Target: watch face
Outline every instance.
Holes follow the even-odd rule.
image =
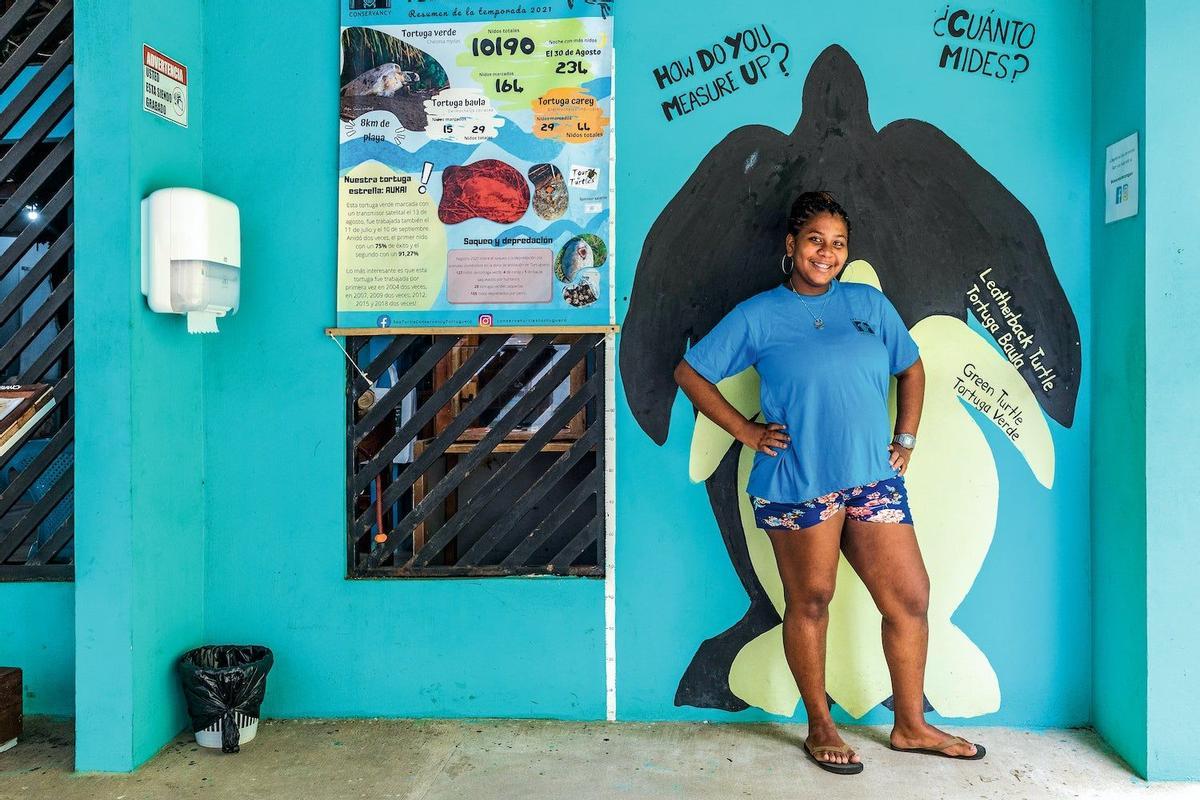
[[[900,434],[895,437],[894,442],[907,449],[912,449],[915,444],[915,437],[909,434]]]

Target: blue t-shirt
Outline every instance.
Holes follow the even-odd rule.
[[[833,281],[825,294],[816,297],[800,296],[785,285],[766,291],[741,302],[684,355],[686,360],[701,376],[714,383],[754,365],[761,378],[761,421],[783,423],[792,442],[775,457],[756,452],[747,490],[750,494],[775,502],[802,502],[833,492],[896,476],[886,450],[892,438],[888,407],[889,376],[905,370],[918,359],[918,348],[891,302],[878,290],[868,285]],[[816,329],[813,314],[823,320],[824,328]]]

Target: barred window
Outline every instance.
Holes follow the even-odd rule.
[[[0,90],[7,98],[0,110],[0,268],[0,385],[0,482],[0,580],[70,580],[73,576],[73,238],[73,160],[72,5],[66,0],[4,4],[0,24]]]
[[[604,563],[605,499],[604,463],[605,337],[600,333],[425,335],[403,334],[347,338],[347,350],[357,366],[347,369],[348,483],[348,575],[354,577],[500,576],[538,574],[602,576]]]

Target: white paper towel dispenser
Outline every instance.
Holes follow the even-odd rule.
[[[141,290],[154,312],[186,314],[189,333],[217,332],[216,318],[237,312],[240,295],[240,220],[237,206],[224,198],[193,188],[166,188],[153,192],[141,202],[142,236]]]

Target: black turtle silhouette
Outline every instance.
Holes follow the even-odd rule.
[[[968,293],[981,271],[1011,294],[1008,304],[1042,352],[1038,363],[1055,374],[1049,391],[1029,358],[1018,368],[1048,416],[1067,427],[1072,425],[1078,391],[1081,355],[1078,323],[1053,269],[1041,232],[1033,216],[1002,184],[941,130],[917,119],[898,120],[877,131],[870,120],[866,86],[861,71],[845,49],[832,44],[815,60],[804,83],[802,113],[790,135],[759,124],[737,128],[712,149],[656,220],[643,245],[622,330],[619,360],[625,393],[636,422],[659,445],[665,442],[676,389],[672,372],[688,345],[699,340],[738,302],[779,284],[786,211],[800,190],[831,190],[852,218],[851,258],[870,261],[907,327],[933,314],[967,319]],[[738,511],[737,459],[740,447],[734,444],[706,483],[710,502],[732,562],[751,602],[738,624],[701,645],[680,682],[674,703],[736,711],[748,707],[728,689],[731,662],[746,643],[781,622],[752,569]]]

